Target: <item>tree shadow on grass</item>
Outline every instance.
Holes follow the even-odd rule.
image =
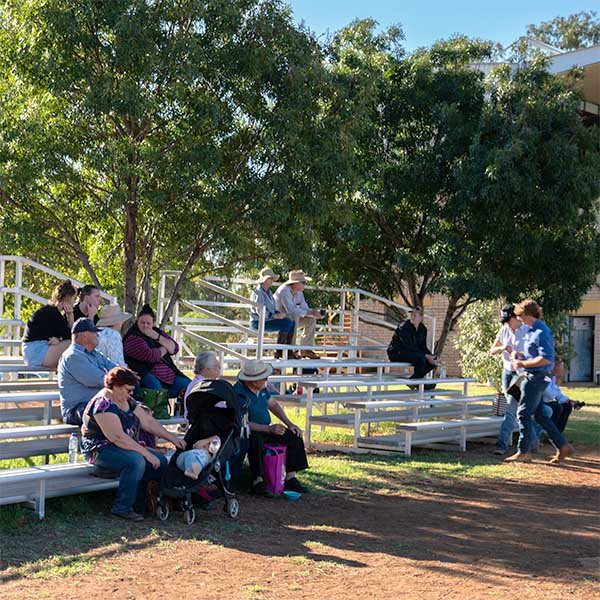
[[[197,524],[186,526],[178,512],[165,523],[152,519],[137,524],[123,523],[108,516],[113,493],[90,494],[84,497],[48,500],[47,520],[35,523],[30,516],[13,508],[13,518],[0,520],[3,580],[8,581],[36,575],[49,568],[48,559],[57,557],[59,568],[76,573],[83,555],[91,554],[96,561],[121,552],[136,551],[181,539],[234,549],[252,556],[262,556],[335,568],[359,568],[369,565],[371,553],[413,560],[422,569],[454,576],[476,576],[480,582],[494,584],[511,572],[516,579],[540,575],[559,582],[587,578],[590,572],[573,568],[577,559],[600,555],[599,488],[579,483],[562,482],[562,468],[556,468],[556,482],[549,484],[531,480],[465,478],[472,466],[493,464],[488,457],[472,458],[463,466],[454,455],[433,454],[419,456],[419,464],[407,464],[405,469],[392,469],[393,465],[403,467],[403,460],[378,457],[340,457],[342,467],[357,462],[365,479],[354,480],[355,473],[350,468],[347,475],[312,471],[311,480],[319,492],[304,496],[299,502],[260,499],[240,494],[240,520],[230,520],[222,511],[218,500],[210,512],[199,511]],[[585,478],[599,475],[598,460],[582,459]]]

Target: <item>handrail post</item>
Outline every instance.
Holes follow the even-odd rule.
[[[360,320],[358,314],[360,310],[360,293],[357,289],[354,293],[354,307],[352,310],[352,333],[360,333],[359,329],[360,327]],[[351,350],[350,354],[352,358],[356,358],[357,354],[356,350]],[[361,338],[355,338],[357,342]]]
[[[340,324],[340,330],[344,332],[345,326],[346,304],[346,292],[345,290],[340,293],[340,297],[341,295],[340,302],[340,316],[339,314],[340,321],[339,326]]]
[[[264,335],[265,329],[266,311],[266,307],[261,304],[259,312],[259,319],[257,335],[257,340],[256,359],[262,359],[263,353]]]
[[[15,261],[15,286],[14,315],[14,320],[20,320],[21,316],[21,306],[22,298],[21,293],[23,281],[23,266],[21,257],[18,257]]]
[[[3,257],[0,261],[0,318],[3,318],[4,308],[4,297],[5,275],[5,261]]]
[[[166,289],[166,273],[161,273],[159,285],[158,300],[157,304],[158,322],[160,323],[162,320],[164,312],[164,304]]]

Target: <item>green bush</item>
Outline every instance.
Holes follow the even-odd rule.
[[[469,377],[474,377],[482,383],[488,383],[496,388],[499,393],[501,388],[502,363],[499,356],[490,356],[489,351],[494,341],[500,326],[498,319],[501,305],[497,302],[477,302],[469,306],[460,320],[458,336],[455,344],[460,354],[460,363],[463,375]]]

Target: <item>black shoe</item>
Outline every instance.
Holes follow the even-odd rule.
[[[119,513],[113,512],[112,514],[113,516],[127,520],[138,522],[139,521],[143,521],[144,517],[140,514],[136,512],[132,511],[128,511],[130,512],[123,513]]]
[[[296,477],[294,477],[285,481],[284,489],[290,491],[301,493],[309,493],[309,489],[305,486],[300,483]]]
[[[436,384],[425,384],[424,386],[424,390],[431,390],[436,388]]]
[[[267,490],[264,481],[261,481],[257,483],[252,485],[252,493],[258,496],[261,496],[267,498],[273,498],[274,494],[271,491]]]

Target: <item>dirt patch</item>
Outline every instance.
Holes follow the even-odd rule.
[[[328,495],[309,494],[296,503],[240,495],[241,513],[238,521],[231,521],[217,505],[209,512],[199,514],[199,522],[188,528],[177,513],[166,524],[151,520],[114,529],[113,539],[81,549],[83,554],[62,557],[68,568],[70,560],[75,567],[71,576],[55,575],[35,565],[28,572],[13,562],[6,570],[0,596],[7,598],[141,598],[284,600],[290,598],[520,598],[600,598],[600,517],[600,456],[588,455],[569,461],[568,467],[549,467],[540,463],[520,468],[535,470],[535,480],[460,479],[432,481],[419,490],[402,490],[401,482],[392,482],[388,491],[330,489]],[[112,519],[102,515],[94,519],[96,527],[115,527]],[[37,540],[40,559],[48,558],[44,536]],[[24,538],[12,538],[15,543],[34,543]],[[86,528],[86,515],[78,527]]]

